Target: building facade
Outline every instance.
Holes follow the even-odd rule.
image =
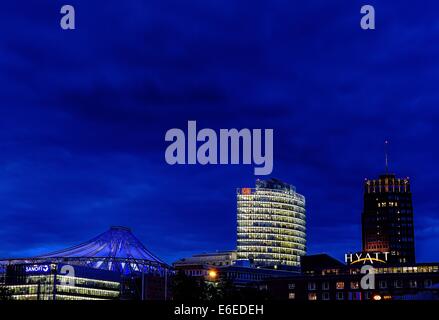
[[[8,265],[4,281],[6,286],[10,293],[12,298],[16,300],[110,300],[119,299],[121,288],[121,278],[120,274],[110,271],[77,266],[73,270],[72,266],[63,264],[54,264],[49,262],[40,264],[20,264]]]
[[[209,253],[196,254],[190,257],[183,258],[173,263],[174,267],[179,266],[188,265],[201,264],[215,266],[230,266],[234,264],[237,258],[236,250],[231,250],[227,251],[220,251]]]
[[[170,298],[169,283],[173,273],[172,268],[150,252],[132,233],[128,227],[114,226],[108,230],[86,242],[72,247],[36,257],[26,258],[13,258],[0,260],[0,286],[6,286],[11,293],[13,299],[48,300],[81,300],[104,299],[141,300],[166,300]]]
[[[256,288],[258,283],[266,280],[281,277],[286,277],[294,275],[299,273],[290,271],[261,268],[248,267],[236,265],[221,266],[217,266],[202,264],[192,264],[173,264],[177,273],[184,273],[186,276],[196,278],[211,283],[218,283],[222,281],[226,281],[232,284],[235,288],[248,287],[252,287]]]
[[[415,263],[414,227],[413,216],[412,196],[410,188],[410,180],[407,178],[398,178],[393,174],[380,175],[379,179],[366,180],[364,184],[364,206],[362,216],[362,224],[363,252],[389,252],[390,256],[391,262],[398,264],[411,264]]]
[[[316,256],[308,256],[303,260],[312,260],[304,263],[302,273],[286,278],[269,279],[258,284],[260,290],[267,291],[269,298],[273,300],[318,301],[381,300],[439,300],[439,263],[421,263],[408,266],[397,266],[383,265],[375,266],[373,288],[365,289],[361,287],[361,280],[364,275],[361,271],[361,266],[347,266],[336,260],[326,255],[318,255]]]
[[[257,180],[255,188],[241,188],[237,190],[237,260],[248,260],[252,266],[260,267],[294,269],[300,267],[300,258],[306,254],[306,222],[305,197],[296,192],[295,187],[275,179],[268,180]]]

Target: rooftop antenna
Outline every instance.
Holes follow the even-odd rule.
[[[387,140],[385,140],[385,162],[386,170],[386,174],[388,174],[388,147],[389,141]]]

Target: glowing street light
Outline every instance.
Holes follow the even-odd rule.
[[[378,301],[380,301],[382,299],[381,295],[377,294],[373,296],[373,300]]]
[[[209,270],[208,274],[209,278],[214,280],[215,279],[217,278],[218,274],[216,270]]]

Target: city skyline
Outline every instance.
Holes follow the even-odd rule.
[[[315,1],[311,4],[282,1],[274,3],[240,3],[229,1],[203,3],[161,2],[130,2],[105,7],[89,1],[71,1],[77,11],[77,30],[66,31],[59,28],[60,2],[31,1],[25,7],[15,2],[5,3],[0,14],[0,25],[5,30],[0,45],[0,98],[2,102],[0,117],[0,243],[0,257],[37,255],[76,244],[114,225],[128,225],[149,249],[168,262],[196,253],[232,249],[236,246],[236,187],[254,185],[253,167],[240,165],[212,166],[191,165],[171,166],[165,162],[165,133],[172,128],[184,128],[191,119],[202,128],[273,128],[274,159],[272,176],[295,185],[307,199],[307,253],[327,253],[342,260],[345,252],[361,250],[361,219],[364,180],[385,172],[384,141],[388,138],[390,171],[400,176],[410,176],[412,185],[417,261],[439,261],[439,203],[436,196],[436,183],[439,179],[437,139],[439,111],[437,44],[437,2],[425,1],[423,5],[391,4],[371,1],[377,12],[376,30],[366,31],[360,28],[360,1]]]
[[[212,252],[218,252],[224,250],[236,250],[236,245],[235,247],[215,249],[211,249],[211,250],[208,249],[201,252],[193,251],[187,251],[193,254],[205,253]],[[345,252],[346,252],[351,252],[354,250],[358,249],[358,250],[362,249],[364,250],[361,246],[362,238],[361,240],[361,233],[357,235],[360,239],[360,246],[355,248],[346,248],[346,250],[342,254],[338,255],[334,255],[334,257],[340,260],[342,260],[340,256],[345,255]],[[332,255],[333,254],[329,251],[322,251],[318,252],[310,251],[308,247],[307,248],[307,255],[311,255],[315,254],[324,253]],[[20,258],[31,257],[29,256],[10,256],[6,257],[6,256],[2,258]],[[45,253],[42,248],[34,248],[36,253],[37,252],[40,254]],[[181,256],[174,260],[168,260],[166,261],[167,263],[171,263],[178,260],[178,259],[184,257],[182,256]],[[393,175],[389,173],[388,174],[388,169],[386,165],[386,172],[385,175]],[[429,261],[425,261],[421,259],[420,262],[431,262]],[[387,165],[387,153],[386,155],[386,163]],[[269,180],[273,180],[274,179],[272,178],[267,179]],[[56,247],[53,249],[61,249]],[[131,228],[132,227],[128,226],[127,227],[131,229]],[[246,187],[245,187],[242,189],[246,189]],[[242,188],[237,188],[241,190]],[[416,214],[415,212],[415,216],[416,218]],[[361,232],[361,228],[360,226],[360,230]],[[415,232],[416,236],[417,232]],[[307,237],[307,241],[309,241]],[[435,261],[437,260],[433,260],[431,261]],[[281,181],[278,182],[281,183]],[[31,250],[33,250],[32,247]]]

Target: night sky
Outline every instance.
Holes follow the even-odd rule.
[[[272,176],[294,185],[307,201],[308,253],[326,252],[342,260],[345,252],[361,250],[362,185],[365,177],[373,178],[384,172],[384,140],[390,139],[390,171],[412,180],[417,257],[419,261],[439,261],[439,151],[438,147],[439,127],[439,4],[435,1],[402,2],[390,1],[293,1],[289,0],[245,1],[216,0],[86,1],[40,1],[2,1],[0,18],[0,257],[23,257],[63,248],[88,240],[113,225],[127,225],[149,249],[167,262],[196,253],[234,248],[236,244],[236,188],[254,186],[253,166],[171,166],[165,163],[165,132],[172,128],[186,128],[188,120],[196,120],[199,128],[274,128],[274,170]],[[374,32],[360,29],[360,9],[363,4],[375,5],[377,20]],[[75,5],[77,30],[65,31],[59,27],[61,5]]]

